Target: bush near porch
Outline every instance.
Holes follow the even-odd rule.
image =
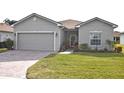
[[[97,53],[83,52],[81,53],[77,53],[66,55],[63,54],[51,55],[38,61],[37,63],[30,67],[27,71],[27,78],[32,79],[48,79],[46,78],[52,79],[56,79],[54,78],[61,79],[107,79],[124,79],[124,54],[120,53]]]

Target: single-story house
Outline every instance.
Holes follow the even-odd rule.
[[[121,32],[120,35],[120,44],[123,44],[124,46],[124,32]]]
[[[73,20],[66,20],[58,22],[55,21],[35,13],[32,14],[20,20],[13,25],[14,26],[15,40],[15,49],[26,50],[33,50],[52,51],[60,51],[61,47],[66,43],[70,47],[74,47],[75,44],[81,45],[82,44],[88,44],[88,45],[91,49],[95,49],[96,47],[99,49],[103,49],[108,48],[106,49],[111,50],[111,48],[106,44],[106,40],[114,41],[113,40],[113,34],[114,28],[118,27],[117,25],[107,21],[100,18],[96,17],[84,22]]]
[[[118,31],[114,31],[113,34],[113,41],[116,43],[120,44],[120,32]]]
[[[3,42],[7,40],[8,39],[14,40],[13,28],[11,26],[4,23],[0,23],[0,42]]]

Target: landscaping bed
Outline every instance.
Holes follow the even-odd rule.
[[[67,55],[61,54],[54,54],[50,55],[47,57],[40,60],[35,64],[32,66],[27,70],[27,78],[32,79],[52,79],[72,79],[107,79],[105,78],[112,79],[124,79],[124,54],[120,53],[94,53],[85,52],[81,53],[76,53]]]

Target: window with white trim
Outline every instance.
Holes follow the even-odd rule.
[[[90,33],[90,45],[101,45],[101,32],[97,31],[99,32],[93,31],[91,32]]]

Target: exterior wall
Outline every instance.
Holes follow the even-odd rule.
[[[101,34],[101,40],[102,38],[101,44],[102,42],[101,46],[98,47],[98,49],[102,49],[106,48],[110,50],[111,50],[109,46],[106,44],[106,40],[110,40],[113,41],[113,28],[109,25],[99,21],[95,20],[96,21],[93,21],[89,23],[82,25],[79,29],[79,41],[78,41],[80,46],[80,44],[82,44],[87,43],[90,47],[94,49],[95,47],[90,45],[90,31],[102,31]]]
[[[124,46],[124,34],[121,34],[120,37],[120,44],[123,44]]]
[[[55,24],[51,22],[40,18],[35,16],[33,16],[20,23],[14,26],[14,30],[15,32],[22,31],[53,31],[57,33],[56,36],[56,51],[59,51],[60,47],[60,31],[59,27]]]
[[[0,42],[2,42],[8,39],[14,40],[14,34],[9,32],[0,32]]]
[[[65,31],[61,29],[60,34],[60,45],[62,46],[65,40]]]

